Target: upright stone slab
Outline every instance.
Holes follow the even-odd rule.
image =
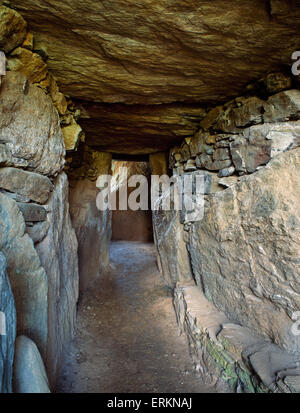
[[[15,393],[50,393],[48,380],[43,361],[37,347],[34,342],[25,336],[19,336],[16,340],[14,363],[13,385]]]
[[[36,249],[38,253],[42,264],[46,272],[48,281],[48,325],[47,348],[45,362],[50,383],[54,387],[58,367],[64,350],[67,346],[73,336],[74,332],[76,317],[76,305],[78,297],[78,272],[77,243],[75,232],[72,226],[69,213],[68,194],[68,180],[66,175],[63,173],[57,177],[52,194],[46,207],[49,211],[47,218],[48,220],[48,232],[42,242],[36,244]]]
[[[300,148],[280,154],[273,158],[267,166],[251,175],[243,177],[239,182],[222,191],[207,197],[204,218],[192,225],[189,247],[193,272],[199,285],[203,290],[207,298],[232,319],[254,330],[259,335],[272,341],[291,352],[300,354],[300,337],[292,334],[291,330],[293,313],[300,309],[299,265],[300,253],[299,247],[300,211],[299,207],[300,191]]]
[[[12,371],[14,352],[14,348],[16,332],[16,313],[15,304],[9,280],[6,268],[6,260],[4,255],[0,252],[0,393],[10,393],[12,390]]]
[[[15,201],[0,193],[0,250],[5,255],[7,262],[7,270],[15,300],[17,315],[17,333],[26,335],[35,341],[42,355],[46,354],[47,331],[48,317],[48,306],[47,295],[48,289],[47,276],[29,235],[25,233],[26,227],[23,217]]]
[[[80,291],[84,291],[91,283],[94,280],[100,276],[107,267],[109,263],[109,249],[111,237],[111,211],[98,211],[96,204],[96,198],[99,192],[96,186],[96,182],[92,182],[86,179],[72,183],[70,190],[70,211],[73,225],[75,229],[78,240],[78,253],[80,281]],[[98,251],[94,254],[91,254],[91,251]]]

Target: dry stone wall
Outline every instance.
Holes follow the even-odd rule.
[[[48,378],[50,387],[54,389],[57,370],[65,347],[74,334],[78,293],[78,274],[77,241],[69,213],[68,180],[64,171],[66,150],[75,149],[84,135],[76,121],[79,115],[73,103],[60,92],[55,80],[48,70],[42,50],[36,50],[34,39],[22,17],[14,10],[0,6],[0,47],[7,55],[7,72],[1,78],[0,91],[0,234],[1,280],[0,310],[6,313],[8,333],[6,341],[1,340],[0,378],[0,389],[4,392],[14,391],[21,392],[32,389],[26,381],[36,378],[36,392],[48,391]],[[15,369],[14,382],[12,387],[12,368],[16,332],[19,337],[15,358]],[[44,363],[48,377],[43,378],[45,384],[38,383],[40,373],[45,376]],[[75,127],[70,129],[65,129],[71,125]],[[11,283],[12,297],[9,287]],[[37,370],[33,366],[35,361]]]
[[[250,94],[211,109],[200,124],[200,129],[195,135],[185,139],[181,146],[170,149],[169,163],[175,178],[181,180],[187,175],[205,175],[205,202],[203,219],[194,222],[183,212],[158,211],[160,218],[154,221],[158,249],[166,282],[173,287],[179,281],[184,284],[186,268],[191,267],[191,282],[215,308],[223,313],[224,317],[242,328],[248,328],[254,336],[275,346],[275,351],[292,357],[299,358],[300,350],[299,337],[291,331],[294,320],[294,313],[299,310],[300,301],[299,274],[300,244],[299,232],[300,172],[300,89],[289,89],[293,81],[287,76],[276,73],[267,77],[260,85],[265,85],[265,95],[259,97]],[[198,346],[207,348],[205,358],[211,358],[209,363],[218,364],[219,356],[212,357],[213,351],[207,350],[213,345],[210,338],[200,338]],[[195,341],[196,327],[185,325],[190,344]],[[241,389],[247,385],[231,378],[231,386]],[[298,369],[291,373],[296,376],[293,389],[299,389]],[[273,391],[290,391],[278,382],[278,388],[272,387]],[[174,251],[185,258],[173,261]],[[252,391],[261,391],[260,385],[252,387]],[[201,365],[201,353],[195,355]],[[273,384],[280,379],[273,374]],[[256,357],[269,357],[268,352]],[[289,368],[282,361],[281,368]],[[249,90],[256,90],[254,85]],[[227,357],[221,350],[222,357]],[[173,235],[169,236],[171,227]]]

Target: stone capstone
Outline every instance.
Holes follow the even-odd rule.
[[[190,0],[185,2],[174,0],[170,3],[159,0],[153,0],[142,7],[134,0],[117,0],[113,5],[101,2],[65,0],[63,8],[60,0],[51,0],[51,5],[41,0],[12,0],[11,4],[28,22],[35,35],[35,48],[45,50],[48,56],[47,64],[61,86],[62,93],[88,101],[134,104],[155,104],[185,101],[201,103],[224,101],[239,94],[246,85],[269,71],[276,71],[283,65],[290,66],[292,52],[299,49],[299,8],[297,2],[277,1],[274,7],[259,0],[222,1],[204,1]],[[285,11],[281,8],[277,3],[284,3]]]

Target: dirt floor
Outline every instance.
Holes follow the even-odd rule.
[[[90,393],[101,392],[129,393],[140,392],[195,392],[200,393],[217,391],[202,382],[194,372],[185,337],[179,335],[172,303],[171,292],[163,283],[157,269],[154,245],[131,242],[113,242],[111,248],[111,269],[86,292],[79,303],[77,333],[61,368],[57,392],[86,392]]]

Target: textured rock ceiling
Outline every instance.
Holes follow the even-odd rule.
[[[117,153],[125,153],[146,154],[154,152],[167,150],[173,145],[182,141],[184,137],[192,135],[198,130],[200,121],[205,117],[205,110],[196,106],[184,104],[143,105],[103,104],[82,103],[81,108],[81,116],[80,123],[86,134],[88,144],[101,150],[105,150]]]
[[[11,0],[10,4],[22,13],[35,34],[37,50],[43,48],[48,54],[48,65],[58,80],[62,91],[74,98],[95,102],[151,105],[161,103],[182,102],[199,104],[226,100],[239,94],[246,84],[267,72],[291,63],[291,52],[300,49],[299,33],[300,7],[298,0],[155,0],[105,0],[101,1],[83,0]],[[110,128],[108,116],[109,108],[105,113],[105,122],[99,121],[98,144],[110,138],[115,140],[118,135],[115,120]],[[131,129],[131,119],[127,126],[128,139],[134,143],[143,132]],[[120,116],[124,129],[120,128],[122,142],[126,142],[126,120],[121,109]],[[148,134],[158,144],[163,123],[154,137],[153,132]],[[90,136],[95,144],[97,132],[95,128]],[[92,112],[101,117],[102,106]],[[165,134],[161,140],[165,146]],[[93,125],[97,127],[97,117]],[[85,123],[93,124],[91,119]]]

